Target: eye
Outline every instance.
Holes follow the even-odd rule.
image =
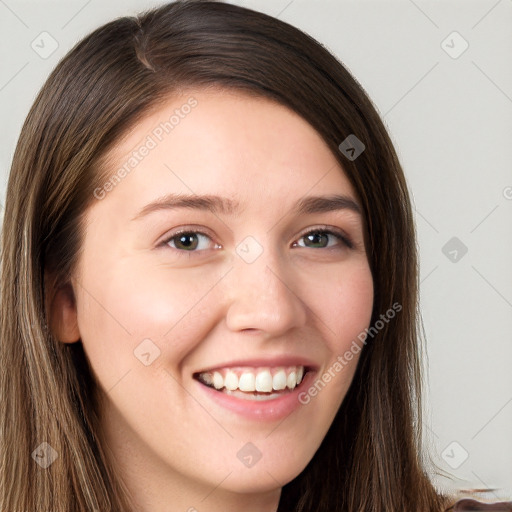
[[[162,243],[180,251],[185,252],[196,252],[199,250],[206,250],[210,248],[207,240],[211,240],[209,236],[202,232],[191,230],[186,230],[175,233],[164,241]],[[219,245],[215,244],[215,248],[219,248]]]
[[[342,246],[349,248],[353,248],[353,244],[348,236],[340,230],[324,227],[320,227],[308,231],[300,236],[299,240],[305,240],[304,245],[297,242],[293,243],[292,247],[301,247],[317,249],[335,249]],[[212,248],[217,249],[222,247],[217,244],[213,244],[211,237],[203,232],[191,229],[186,229],[175,233],[165,239],[161,244],[172,248],[182,253],[187,252],[191,253]]]
[[[304,233],[299,240],[305,239],[305,244],[301,245],[297,242],[293,244],[296,246],[310,248],[333,248],[337,245],[342,245],[349,248],[353,248],[353,244],[349,238],[341,231],[330,228],[317,228]],[[334,239],[338,241],[338,243],[329,244],[329,241]]]

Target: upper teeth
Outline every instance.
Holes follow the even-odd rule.
[[[301,382],[304,374],[304,366],[294,366],[292,367],[267,368],[235,369],[226,369],[209,372],[204,372],[199,374],[199,379],[207,385],[211,385],[219,390],[225,388],[232,391],[238,389],[245,392],[269,392],[283,390],[286,388],[293,389]]]

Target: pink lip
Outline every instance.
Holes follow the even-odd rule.
[[[260,401],[247,400],[223,393],[212,388],[204,384],[197,380],[194,381],[201,391],[203,393],[216,404],[224,408],[250,420],[257,421],[276,421],[285,418],[302,405],[299,399],[299,394],[307,389],[313,381],[317,372],[315,371],[308,371],[299,385],[292,390],[272,400]],[[265,363],[257,362],[256,365],[268,366],[268,361]],[[245,360],[242,365],[249,366]],[[302,363],[293,363],[293,365]]]
[[[220,363],[194,373],[197,374],[207,372],[213,372],[213,371],[225,368],[244,367],[275,367],[298,366],[303,366],[311,370],[318,370],[318,365],[307,358],[288,356],[279,356],[281,357],[267,358],[260,358],[247,360],[238,359]]]

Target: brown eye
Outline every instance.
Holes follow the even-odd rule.
[[[195,250],[197,248],[198,244],[197,234],[193,233],[184,233],[175,236],[171,239],[174,243],[175,247],[179,249],[191,250]]]
[[[310,233],[302,237],[306,241],[305,245],[309,247],[313,247],[317,248],[318,247],[322,248],[328,246],[329,242],[329,234],[322,232],[313,232],[315,233]]]
[[[198,252],[202,250],[206,250],[212,247],[212,242],[210,236],[198,231],[181,231],[173,234],[162,243],[174,249],[184,252]]]
[[[352,249],[353,245],[349,238],[345,234],[329,229],[315,229],[306,233],[301,236],[300,240],[304,240],[304,245],[300,245],[297,243],[300,247],[313,248],[328,248],[335,247],[338,245],[342,245]],[[334,244],[329,242],[334,239]]]

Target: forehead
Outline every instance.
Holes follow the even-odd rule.
[[[296,200],[305,195],[341,193],[357,197],[341,166],[320,135],[299,115],[282,105],[265,98],[251,96],[235,91],[217,90],[201,91],[195,90],[182,92],[160,105],[133,127],[107,156],[105,163],[104,183],[108,189],[105,202],[122,202],[140,206],[160,195],[171,193],[220,195],[231,198],[243,207],[255,203],[283,207],[287,198]]]

